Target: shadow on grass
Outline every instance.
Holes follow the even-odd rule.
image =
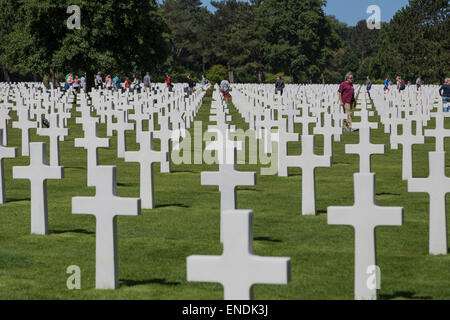
[[[126,279],[120,280],[120,284],[122,284],[126,286],[133,286],[151,284],[158,284],[170,286],[176,286],[181,284],[180,282],[174,281],[167,281],[166,279],[154,278],[156,279],[144,280],[130,280]]]
[[[175,204],[160,204],[155,206],[155,208],[174,207],[189,208],[191,207],[191,206],[183,204],[177,203],[173,203]]]
[[[252,240],[259,241],[264,241],[275,242],[279,243],[277,242],[282,242],[282,240],[276,239],[272,239],[271,237],[267,237],[261,236],[263,237],[254,237],[254,239]]]
[[[253,188],[238,187],[237,190],[240,191],[250,191],[259,192],[262,190],[252,189]]]
[[[394,193],[387,193],[381,192],[383,193],[378,193],[375,195],[380,196],[400,196],[400,194]]]
[[[171,173],[198,173],[198,171],[190,170],[171,170]]]
[[[325,209],[320,209],[322,210],[317,210],[316,214],[317,212],[317,215],[323,214],[327,214],[327,210]]]
[[[71,230],[50,230],[49,234],[55,234],[72,233],[89,234],[95,234],[95,232],[90,231],[83,229],[75,229]]]
[[[380,299],[388,300],[398,298],[404,298],[418,300],[428,300],[432,299],[432,297],[426,296],[415,296],[416,293],[415,292],[407,291],[398,291],[391,294],[381,294],[379,295]]]
[[[31,200],[30,197],[26,197],[28,198],[12,198],[6,199],[7,204],[9,202],[14,202],[29,201]]]
[[[136,183],[119,183],[118,181],[117,186],[123,187],[134,186],[139,185]]]

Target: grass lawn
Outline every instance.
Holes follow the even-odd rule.
[[[159,164],[154,164],[155,210],[145,210],[137,217],[118,216],[119,270],[120,288],[116,290],[95,290],[95,218],[90,215],[75,215],[71,213],[71,198],[75,196],[93,196],[96,188],[86,186],[86,150],[74,147],[74,138],[83,136],[81,125],[76,124],[74,117],[69,120],[70,134],[60,145],[61,163],[65,168],[65,179],[47,181],[49,224],[50,234],[45,236],[30,235],[30,193],[29,180],[12,180],[12,167],[28,165],[29,157],[3,160],[7,202],[0,206],[0,299],[223,299],[223,289],[219,283],[191,283],[186,281],[186,257],[193,254],[208,255],[220,255],[222,251],[219,235],[219,194],[217,186],[200,186],[200,171],[217,171],[218,165],[172,165],[173,173],[159,173]],[[259,165],[238,165],[239,170],[258,172],[256,187],[238,187],[238,209],[253,209],[254,217],[254,252],[260,256],[291,257],[291,282],[287,285],[254,285],[255,299],[353,299],[354,255],[354,233],[351,226],[328,226],[326,211],[328,206],[348,206],[353,204],[353,173],[358,172],[359,156],[344,154],[345,144],[358,142],[358,133],[344,133],[341,142],[334,142],[333,165],[329,168],[316,168],[316,200],[317,216],[301,216],[301,169],[291,168],[289,177],[261,176]],[[407,183],[401,179],[401,145],[397,151],[389,149],[389,137],[380,125],[378,130],[372,130],[372,142],[385,144],[385,154],[372,156],[372,171],[376,173],[376,203],[381,206],[404,206],[404,225],[400,227],[378,227],[376,232],[378,264],[381,270],[380,299],[450,299],[450,256],[428,256],[428,194],[407,192]],[[117,165],[118,194],[123,197],[139,197],[139,165],[117,159],[116,137],[112,137],[110,149],[99,149],[99,165]],[[428,152],[434,150],[434,138],[425,138],[426,143],[413,148],[413,177],[428,177]],[[75,264],[81,268],[81,290],[68,290],[66,268]],[[211,98],[206,98],[195,120],[202,120],[204,131],[208,122]],[[21,130],[10,127],[9,146],[18,146],[20,155]],[[134,132],[128,131],[127,136],[127,150],[138,150]],[[244,129],[248,127],[231,104],[234,125]],[[300,154],[300,143],[289,143],[289,155]],[[31,141],[48,141],[47,137],[38,137],[34,128],[31,132]],[[322,154],[322,136],[316,136],[316,153]],[[99,136],[106,137],[106,126],[102,123],[99,127]],[[446,154],[446,163],[450,163],[450,154]],[[301,132],[301,125],[296,125],[296,132]],[[446,118],[446,127],[450,127],[450,119]],[[450,177],[450,164],[445,170]],[[435,127],[432,120],[427,128]],[[13,119],[17,119],[15,112],[11,112]],[[80,115],[73,109],[73,116]]]

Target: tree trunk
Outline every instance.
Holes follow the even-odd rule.
[[[87,82],[86,87],[86,91],[88,91],[88,92],[93,88],[95,87],[94,75],[95,76],[98,74],[94,71],[91,72],[87,72],[86,75]]]
[[[8,73],[7,69],[2,66],[2,69],[5,83],[6,82],[11,82],[10,76],[9,75],[9,71]]]
[[[39,78],[38,80],[38,75],[35,73],[34,72],[32,76],[33,78],[33,82],[38,82]]]
[[[205,62],[206,60],[204,55],[202,55],[202,71],[204,75],[206,71],[206,62]]]
[[[261,69],[258,69],[258,82],[261,84],[263,81],[263,74]]]
[[[57,84],[55,72],[53,68],[51,68],[50,71],[50,76],[51,76],[50,80],[53,85],[53,89],[54,89],[58,88],[58,84]]]
[[[233,71],[231,68],[231,66],[229,62],[227,62],[228,72],[229,78],[229,82],[232,83],[234,82]]]
[[[322,72],[321,76],[322,80],[322,84],[325,84],[324,73]]]

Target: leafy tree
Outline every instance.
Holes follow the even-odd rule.
[[[221,65],[215,65],[210,68],[211,69],[207,72],[206,77],[213,83],[219,83],[224,79],[227,77],[227,69],[225,66]]]
[[[294,81],[309,82],[309,80],[318,81],[326,67],[327,63],[339,45],[339,38],[332,28],[331,21],[325,17],[322,7],[326,2],[319,0],[288,0],[284,1],[270,0],[265,0],[259,9],[263,23],[262,27],[264,31],[264,49],[266,58],[271,67],[271,71],[281,71],[294,77]]]
[[[203,30],[202,17],[208,14],[201,8],[202,4],[200,0],[165,0],[161,7],[165,19],[173,34],[172,41],[172,45],[174,50],[173,59],[173,63],[177,71],[195,69],[201,57],[202,42],[200,41]]]
[[[448,0],[410,0],[409,5],[397,12],[389,24],[382,27],[380,38],[380,48],[378,58],[382,64],[384,73],[393,73],[403,75],[403,77],[414,79],[418,75],[422,75],[431,81],[435,81],[442,80],[449,71],[450,63],[450,46],[448,35],[450,28],[450,8],[448,4]]]
[[[38,1],[28,0],[20,0],[17,13],[22,17],[21,21],[14,24],[13,31],[8,38],[8,44],[5,55],[17,64],[21,61],[31,70],[42,75],[50,73],[55,83],[56,72],[64,73],[69,72],[86,72],[89,85],[93,83],[93,76],[98,69],[107,72],[140,72],[156,70],[166,61],[170,51],[169,35],[170,31],[163,19],[154,0],[149,1],[129,0],[68,0],[64,1],[42,0]],[[81,10],[81,29],[71,29],[67,28],[66,22],[69,16],[66,12],[68,5],[78,5]]]

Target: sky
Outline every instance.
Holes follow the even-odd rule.
[[[325,13],[329,15],[334,15],[342,22],[344,22],[353,27],[359,20],[366,20],[371,15],[365,12],[370,5],[377,5],[380,7],[381,15],[381,21],[388,23],[397,11],[408,4],[409,0],[327,0],[327,5],[325,8]],[[202,0],[203,3],[209,7],[207,8],[214,9],[210,4],[210,0]]]

